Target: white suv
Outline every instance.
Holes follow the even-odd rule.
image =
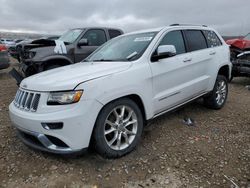
[[[17,129],[21,139],[25,144],[41,150],[57,153],[69,153],[81,151],[90,145],[94,146],[97,152],[106,158],[113,158],[125,155],[135,148],[141,136],[143,128],[147,121],[200,97],[204,97],[204,105],[214,109],[221,109],[226,102],[228,91],[227,83],[231,75],[231,68],[229,47],[215,30],[204,26],[173,25],[168,27],[135,32],[123,35],[111,40],[98,49],[86,59],[80,63],[40,73],[23,80],[14,100],[9,107],[10,117],[13,124]]]

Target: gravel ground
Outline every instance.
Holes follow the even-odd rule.
[[[250,187],[250,92],[246,87],[250,82],[250,78],[238,78],[233,80],[229,87],[230,91],[227,103],[223,109],[218,111],[211,110],[202,106],[201,101],[194,102],[177,111],[162,116],[152,121],[145,129],[140,143],[136,150],[123,158],[112,160],[103,159],[94,152],[90,151],[78,157],[70,156],[62,156],[54,155],[32,150],[21,143],[19,139],[16,137],[15,130],[11,125],[8,114],[8,106],[15,94],[17,87],[14,80],[7,75],[5,71],[0,71],[0,81],[1,85],[0,92],[0,187],[140,187],[167,187],[171,188],[178,187]],[[183,118],[190,117],[195,121],[194,126],[188,126],[183,124]]]

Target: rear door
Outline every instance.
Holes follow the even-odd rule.
[[[106,42],[107,40],[106,34],[104,30],[102,29],[88,29],[81,38],[86,38],[88,41],[88,45],[84,46],[80,46],[82,47],[76,45],[75,50],[75,62],[79,62],[86,58],[88,56],[95,50],[100,46]]]
[[[108,29],[109,38],[112,39],[123,34],[122,33],[120,30],[114,29]]]
[[[204,35],[207,41],[208,46],[209,50],[206,52],[209,54],[210,58],[209,66],[208,67],[207,72],[206,74],[211,76],[210,79],[210,90],[213,89],[213,88],[217,74],[218,73],[216,68],[218,65],[219,64],[223,64],[229,61],[228,60],[226,57],[228,57],[228,47],[225,47],[215,32],[211,30],[203,30]]]
[[[192,88],[195,93],[196,94],[200,94],[206,91],[208,87],[210,79],[209,68],[210,67],[213,60],[213,56],[216,52],[208,48],[207,41],[205,37],[203,32],[200,30],[184,30],[184,34],[187,46],[187,51],[192,54],[192,61],[185,63],[193,70],[191,71],[194,76],[194,80],[192,80],[193,84]]]

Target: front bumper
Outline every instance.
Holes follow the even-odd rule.
[[[67,146],[59,146],[56,144],[55,144],[44,134],[33,132],[28,131],[26,130],[22,130],[19,128],[18,130],[17,128],[17,133],[18,137],[22,140],[23,143],[30,147],[43,151],[58,154],[67,154],[76,153],[84,151],[84,149],[80,150],[73,150]]]
[[[250,60],[239,59],[233,62],[231,63],[233,63],[233,67],[232,72],[233,76],[250,76]]]
[[[91,136],[92,132],[98,113],[102,107],[100,103],[94,100],[90,100],[86,101],[80,101],[78,104],[68,105],[59,111],[49,112],[45,113],[29,112],[16,108],[12,101],[9,107],[9,113],[12,124],[17,128],[19,136],[24,143],[29,146],[43,151],[50,152],[58,154],[64,154],[80,152],[89,146]],[[60,129],[52,129],[46,130],[42,125],[42,123],[54,123],[57,122],[62,122],[64,126]]]
[[[27,77],[37,73],[41,72],[41,62],[32,61],[31,59],[22,59],[21,57],[21,69],[22,71],[25,75]]]

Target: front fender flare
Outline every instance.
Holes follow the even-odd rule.
[[[65,60],[69,62],[71,64],[75,63],[69,58],[64,56],[58,55],[51,55],[53,56],[49,56],[42,59],[43,62],[54,60],[56,59],[57,60],[64,60],[65,62]]]

